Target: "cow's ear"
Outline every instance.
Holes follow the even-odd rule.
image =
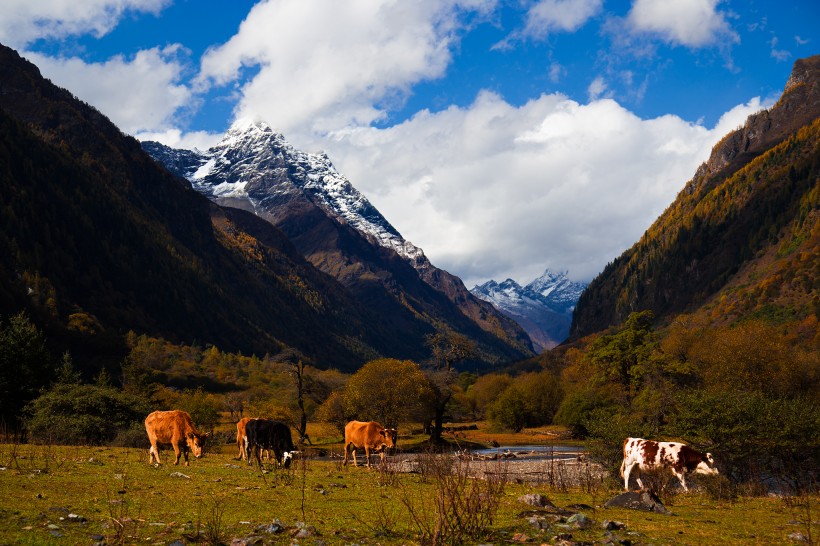
[[[380,435],[384,437],[388,436],[387,435],[387,431],[385,429],[381,429],[379,432]]]

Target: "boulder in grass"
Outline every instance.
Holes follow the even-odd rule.
[[[607,501],[604,506],[608,508],[617,507],[651,512],[663,514],[671,514],[656,496],[646,491],[639,491],[635,492],[626,492],[618,495]]]

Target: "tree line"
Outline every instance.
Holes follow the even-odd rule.
[[[442,441],[443,422],[487,421],[494,429],[515,431],[550,424],[564,425],[577,436],[587,439],[591,454],[615,470],[619,462],[621,442],[626,436],[684,440],[714,453],[728,474],[740,481],[785,479],[817,484],[820,443],[815,432],[820,429],[820,366],[816,347],[795,342],[793,331],[755,319],[717,327],[701,315],[681,315],[665,326],[658,328],[650,311],[634,313],[620,326],[498,372],[479,376],[456,368],[475,348],[458,334],[445,333],[427,338],[431,357],[425,362],[380,358],[365,363],[353,374],[320,369],[293,351],[259,357],[221,351],[216,347],[180,345],[132,332],[125,338],[130,352],[115,371],[101,370],[96,377],[82,378],[67,352],[55,361],[47,351],[43,334],[21,313],[0,322],[0,409],[8,430],[23,430],[31,441],[131,445],[145,440],[141,420],[153,409],[181,408],[189,412],[200,427],[212,430],[224,412],[237,421],[242,415],[262,415],[287,422],[307,441],[307,422],[324,422],[336,426],[339,434],[350,419],[377,420],[388,426],[422,425],[435,443]]]

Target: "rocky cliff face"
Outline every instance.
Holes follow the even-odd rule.
[[[749,116],[744,126],[729,134],[714,146],[709,159],[699,167],[693,179],[687,184],[686,191],[693,193],[709,179],[720,173],[724,176],[728,176],[761,152],[781,141],[797,129],[820,115],[820,55],[796,61],[792,72],[786,83],[783,94],[778,102],[770,108]]]

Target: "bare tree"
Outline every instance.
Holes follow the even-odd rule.
[[[446,408],[453,394],[453,388],[457,379],[457,374],[454,367],[457,363],[475,356],[477,352],[475,343],[466,336],[449,330],[431,334],[426,337],[426,344],[431,349],[436,367],[427,373],[434,390],[434,420],[430,432],[430,444],[438,444],[442,443],[443,422]]]

